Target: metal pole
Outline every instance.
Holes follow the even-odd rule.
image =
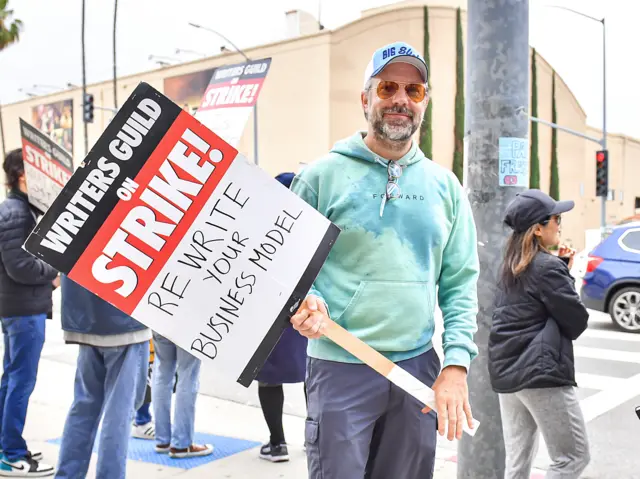
[[[603,128],[602,149],[606,151],[607,145],[607,137],[606,114],[606,35],[605,20],[603,17],[601,21],[603,30],[603,121]],[[606,226],[606,205],[607,197],[603,196],[601,198],[601,239],[604,239],[604,237]],[[607,167],[609,170],[609,166],[607,163]]]
[[[118,107],[117,96],[117,78],[116,47],[117,43],[116,36],[118,0],[114,0],[114,8],[113,31],[113,84],[114,106],[117,110]]]
[[[86,0],[83,0],[82,3],[81,35],[82,55],[82,84],[83,96],[82,100],[83,110],[84,138],[84,156],[88,155],[88,125],[84,119],[84,107],[87,90],[86,87],[86,79],[85,44],[85,20]]]
[[[530,116],[529,119],[534,122],[540,123],[545,125],[559,130],[582,138],[602,145],[602,139],[583,134],[575,130],[559,125],[556,123],[551,122],[535,117]]]
[[[499,186],[499,138],[520,139],[525,157],[521,159],[528,171],[528,116],[520,112],[529,110],[529,0],[469,0],[467,18],[468,33],[467,46],[466,87],[467,94],[465,128],[466,153],[468,166],[465,183],[477,227],[480,274],[478,285],[479,315],[475,341],[479,349],[479,355],[471,365],[468,378],[470,400],[474,415],[482,423],[474,438],[464,436],[458,446],[458,479],[503,479],[505,471],[505,450],[498,396],[493,392],[488,375],[488,338],[492,320],[493,305],[502,258],[503,248],[508,232],[502,225],[503,212],[516,195],[528,187],[528,173],[521,178],[521,186]]]

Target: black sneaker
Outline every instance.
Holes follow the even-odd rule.
[[[289,461],[288,449],[286,444],[274,445],[267,443],[261,447],[260,452],[260,458],[267,460],[271,462],[284,462]]]

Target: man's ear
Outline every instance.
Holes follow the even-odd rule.
[[[369,119],[368,118],[369,97],[368,92],[369,91],[364,91],[362,92],[361,93],[361,102],[365,118]]]

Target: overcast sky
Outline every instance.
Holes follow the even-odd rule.
[[[602,29],[600,24],[567,12],[547,7],[552,3],[575,9],[599,18],[605,15],[607,24],[607,130],[640,137],[640,89],[637,85],[640,69],[636,47],[640,44],[640,31],[637,22],[640,17],[640,0],[530,0],[530,42],[552,65],[569,86],[588,115],[588,124],[602,126]],[[212,54],[219,52],[222,41],[210,33],[193,29],[186,24],[191,20],[222,32],[239,47],[244,48],[283,38],[285,30],[285,11],[299,7],[317,16],[319,0],[239,0],[228,2],[204,0],[119,0],[118,25],[118,72],[122,75],[148,70],[158,66],[147,58],[152,54],[185,60],[196,59],[196,54],[175,54],[177,48]],[[4,104],[27,98],[19,89],[40,93],[53,90],[32,85],[64,86],[69,82],[81,85],[81,0],[10,0],[10,6],[26,26],[20,42],[0,53],[0,101]],[[106,80],[112,75],[112,36],[113,0],[87,0],[86,50],[88,83]],[[361,10],[394,2],[387,0],[322,0],[321,21],[328,28],[334,28],[358,18]]]

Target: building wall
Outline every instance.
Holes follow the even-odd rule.
[[[423,52],[423,2],[407,2],[403,5],[366,11],[362,18],[333,31],[328,30],[246,50],[247,56],[257,59],[271,56],[272,63],[258,103],[259,147],[260,166],[273,176],[283,171],[299,171],[300,167],[325,154],[336,141],[366,127],[360,104],[364,70],[374,50],[385,43],[404,40]],[[433,160],[451,169],[454,147],[455,62],[456,54],[456,0],[448,0],[446,6],[429,6],[431,94],[433,105]],[[584,230],[598,227],[600,222],[599,199],[595,197],[595,151],[599,148],[597,144],[563,132],[558,132],[558,147],[561,198],[576,200],[576,209],[564,218],[563,231],[565,239],[578,248],[584,247]],[[620,135],[609,135],[611,186],[617,193],[615,200],[607,202],[607,220],[613,223],[634,213],[635,197],[640,197],[640,142]],[[73,98],[74,140],[74,159],[76,166],[84,157],[84,143],[81,89],[77,88],[4,106],[3,113],[7,150],[20,146],[19,117],[31,121],[31,108],[40,104]],[[162,92],[165,78],[209,69],[224,64],[240,63],[244,60],[238,53],[225,53],[213,57],[120,78],[118,82],[118,100],[121,105],[138,83],[143,80]],[[600,132],[587,127],[585,113],[560,77],[556,76],[556,92],[558,121],[561,125],[589,135],[600,136]],[[551,89],[552,67],[538,54],[538,116],[551,121]],[[542,191],[549,191],[551,148],[551,129],[541,123],[538,128]],[[96,105],[113,106],[112,81],[87,86],[89,92],[94,94]],[[112,112],[96,110],[95,122],[88,125],[89,147],[95,142],[112,117]],[[253,159],[253,119],[251,115],[238,147],[239,151]],[[464,43],[466,49],[466,13],[462,11]]]

